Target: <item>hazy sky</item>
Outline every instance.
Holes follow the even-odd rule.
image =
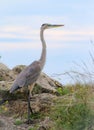
[[[47,59],[45,67],[43,71],[50,75],[52,75],[55,73],[63,73],[67,71],[72,70],[75,68],[74,62],[78,63],[79,64],[83,61],[87,63],[90,67],[91,65],[90,60],[89,51],[92,51],[93,47],[92,42],[93,44],[94,34],[94,0],[57,0],[59,1],[53,0],[3,0],[1,1],[0,2],[0,54],[2,58],[0,60],[5,64],[11,68],[12,68],[17,65],[22,64],[28,65],[29,64],[33,61],[38,59],[40,57],[41,49],[41,44],[39,35],[40,31],[40,27],[42,23],[60,24],[64,24],[65,26],[61,28],[52,29],[45,31],[45,37],[47,45]],[[69,80],[64,79],[64,83],[65,82]]]

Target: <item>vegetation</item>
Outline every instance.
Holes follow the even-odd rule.
[[[73,85],[67,86],[68,87],[62,89],[60,88],[58,89],[60,93],[61,96],[61,94],[63,95],[59,98],[55,100],[55,104],[52,109],[50,113],[50,117],[53,121],[54,123],[52,128],[50,129],[53,130],[58,130],[56,129],[63,130],[94,130],[94,100],[94,96],[92,92],[92,87],[88,86],[90,85],[85,85],[77,84],[72,86]]]
[[[8,106],[7,108],[8,101],[6,101],[5,104],[0,107],[0,114],[4,113],[5,115],[8,111]]]
[[[29,128],[28,130],[37,130],[37,127],[33,128]]]
[[[16,125],[21,125],[23,123],[22,120],[18,119],[16,119],[14,123]]]

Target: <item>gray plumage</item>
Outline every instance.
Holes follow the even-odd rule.
[[[28,87],[28,86],[33,84],[38,78],[40,74],[41,70],[40,63],[39,61],[35,61],[27,67],[19,74],[14,82],[14,83],[11,89],[10,88],[10,93],[13,93],[14,91],[23,87]]]

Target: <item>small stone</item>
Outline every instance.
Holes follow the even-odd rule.
[[[4,125],[4,124],[0,119],[0,127],[3,127]]]
[[[48,130],[43,126],[41,126],[37,129],[40,130]]]

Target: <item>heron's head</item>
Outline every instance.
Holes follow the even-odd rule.
[[[46,24],[42,24],[41,28],[44,30],[47,29],[59,27],[63,26],[65,25],[60,25],[56,24],[58,25],[54,24],[50,24],[44,23]]]

